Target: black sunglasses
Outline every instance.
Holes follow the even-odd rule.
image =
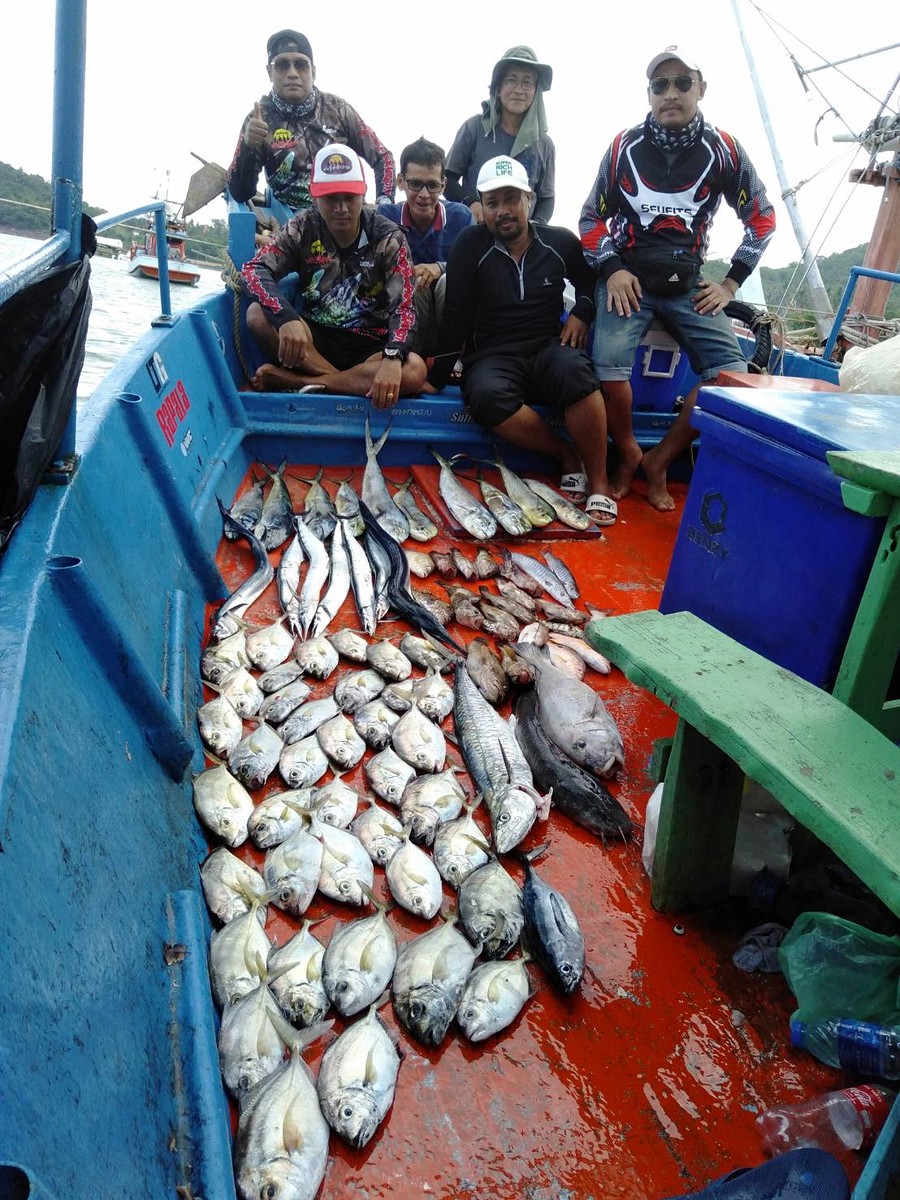
[[[272,59],[270,65],[277,73],[285,73],[292,69],[296,69],[300,74],[311,69],[311,62],[305,58],[279,58]]]
[[[649,85],[649,89],[654,95],[659,96],[664,94],[668,91],[670,84],[674,84],[678,91],[682,93],[688,93],[696,82],[691,75],[681,74],[672,78],[666,77],[661,77],[653,79]]]

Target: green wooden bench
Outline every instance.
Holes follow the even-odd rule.
[[[651,901],[659,911],[711,906],[726,898],[745,774],[770,791],[789,813],[830,848],[900,917],[900,749],[862,717],[836,698],[734,641],[693,614],[650,611],[593,620],[586,629],[587,640],[619,666],[629,679],[653,692],[680,717],[666,773],[655,851]]]

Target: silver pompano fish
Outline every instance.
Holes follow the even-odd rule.
[[[404,790],[416,773],[415,769],[398,756],[391,747],[387,747],[364,762],[364,769],[373,791],[382,799],[399,807]]]
[[[249,911],[238,916],[211,935],[209,957],[210,980],[214,997],[220,1007],[224,1008],[255,989],[261,981],[259,964],[265,962],[272,946],[264,929],[265,908],[256,902]]]
[[[334,771],[335,778],[314,790],[311,807],[320,821],[341,828],[349,827],[356,814],[362,797],[353,788],[342,782],[341,771]]]
[[[322,680],[326,679],[338,665],[338,654],[326,637],[320,636],[298,644],[295,649],[295,659],[302,669],[304,673]]]
[[[321,1107],[327,1121],[336,1132],[353,1146],[360,1148],[368,1144],[393,1102],[400,1063],[400,1055],[372,1005],[366,1018],[350,1026],[325,1052],[318,1079],[317,1086]]]
[[[493,857],[487,864],[475,870],[462,882],[459,892],[459,917],[464,932],[486,959],[502,959],[519,940],[524,924],[523,898],[521,890],[499,861]]]
[[[368,643],[362,635],[350,629],[342,629],[327,635],[327,639],[341,656],[359,663],[366,662]]]
[[[587,685],[573,678],[550,663],[540,649],[527,644],[516,643],[515,651],[535,668],[539,720],[548,737],[566,754],[582,766],[603,777],[610,777],[624,762],[624,746],[619,729],[600,697]]]
[[[290,655],[294,642],[294,635],[284,627],[285,616],[283,616],[266,626],[257,628],[249,632],[246,639],[247,653],[252,665],[262,672],[284,663]]]
[[[497,530],[497,522],[493,514],[472,495],[456,477],[449,462],[432,449],[432,453],[440,465],[439,487],[440,493],[452,515],[471,536],[481,540],[493,537]]]
[[[301,929],[282,946],[271,948],[268,955],[269,986],[283,1014],[296,1027],[305,1028],[322,1019],[330,1004],[322,982],[322,964],[325,948],[310,931],[313,922],[305,919]]]
[[[583,531],[595,524],[584,510],[577,507],[548,485],[532,478],[525,478],[524,483],[535,493],[550,504],[559,520],[571,528]]]
[[[466,814],[439,826],[434,839],[434,861],[440,875],[457,890],[475,870],[489,862],[490,854],[482,832],[472,817],[472,807],[468,805]]]
[[[309,789],[278,792],[268,796],[256,805],[248,821],[248,828],[251,839],[258,848],[267,849],[282,843],[293,833],[304,826],[302,810],[308,810],[311,804],[310,798],[314,789]]]
[[[408,517],[397,505],[389,493],[386,482],[377,461],[377,456],[384,445],[390,432],[390,424],[376,443],[372,438],[369,418],[367,416],[365,426],[366,450],[367,459],[362,486],[362,499],[375,516],[379,524],[399,542],[405,541],[410,535],[410,525]]]
[[[457,1021],[465,1036],[472,1042],[480,1042],[506,1028],[515,1019],[532,993],[525,957],[508,961],[487,962],[475,968],[466,983],[457,1011]]]
[[[205,899],[210,910],[222,923],[227,923],[235,917],[250,910],[254,901],[262,898],[267,890],[264,879],[254,868],[245,863],[225,847],[220,847],[209,855],[200,869],[201,881]]]
[[[387,639],[370,644],[367,648],[367,660],[371,667],[385,678],[395,682],[408,678],[412,672],[412,663],[405,654]]]
[[[221,694],[228,699],[239,716],[243,718],[253,717],[259,713],[264,700],[264,694],[252,674],[243,666],[238,666],[227,673],[218,686]]]
[[[243,723],[230,701],[222,695],[218,695],[198,708],[198,726],[202,740],[217,757],[226,756],[238,743],[243,735]]]
[[[301,1056],[302,1037],[310,1041],[323,1032],[322,1026],[313,1026],[292,1045],[290,1058],[259,1084],[243,1101],[235,1141],[234,1157],[237,1189],[241,1200],[259,1200],[262,1196],[275,1200],[313,1200],[321,1185],[328,1162],[329,1126],[321,1112],[314,1081]]]
[[[242,628],[234,633],[206,647],[201,656],[201,675],[204,680],[218,686],[230,672],[239,667],[249,667],[249,659],[246,653],[246,636]]]
[[[476,953],[472,946],[454,927],[454,923],[446,922],[403,945],[399,951],[392,984],[393,1002],[396,1015],[405,1028],[418,1040],[428,1046],[436,1046],[441,1043],[455,1014],[466,981],[474,964]]]
[[[396,504],[403,512],[409,521],[410,535],[415,541],[426,542],[431,540],[438,535],[438,528],[431,519],[419,509],[412,494],[411,489],[413,479],[411,475],[399,488],[394,498]]]
[[[327,825],[314,817],[311,828],[312,834],[321,838],[323,846],[322,868],[319,880],[319,890],[327,897],[345,903],[361,906],[365,904],[374,884],[374,871],[372,862],[358,838],[349,831]]]
[[[366,744],[354,727],[353,723],[342,712],[317,727],[316,736],[330,762],[345,770],[351,769],[360,762],[366,751]]]
[[[381,996],[391,979],[396,961],[397,949],[394,934],[386,918],[386,907],[379,904],[377,913],[347,923],[336,929],[327,946],[323,961],[323,981],[326,993],[340,1014],[345,1017],[352,1016],[366,1008]]]
[[[369,807],[361,811],[354,819],[351,825],[351,830],[358,838],[375,864],[385,866],[404,839],[404,830],[400,822],[393,814],[377,805],[371,797],[367,799]]]
[[[536,857],[547,847],[541,847],[521,856],[526,867],[526,879],[523,894],[526,932],[529,946],[551,977],[567,996],[573,992],[581,980],[585,963],[585,943],[579,923],[570,905],[563,895],[540,878],[531,865],[531,859]]]
[[[193,794],[194,806],[199,818],[208,830],[230,847],[240,846],[246,841],[248,834],[248,822],[254,810],[253,801],[246,789],[232,776],[225,766],[220,764],[203,772],[193,779]]]
[[[385,688],[385,678],[372,668],[349,673],[342,676],[334,690],[334,698],[339,707],[345,712],[352,714],[359,708],[380,694]]]
[[[243,1096],[279,1065],[283,1058],[285,1043],[272,1017],[273,1012],[280,1017],[276,1002],[264,979],[260,979],[256,987],[223,1010],[218,1039],[219,1060],[223,1079],[230,1093],[237,1098]]]
[[[375,751],[384,749],[390,742],[392,728],[398,720],[398,714],[391,710],[379,696],[355,710],[353,717],[354,727],[367,744]]]
[[[244,737],[229,755],[228,763],[231,773],[252,792],[265,783],[278,763],[284,744],[279,734],[264,721],[259,720],[256,729]]]
[[[267,695],[278,692],[300,680],[302,670],[299,664],[294,661],[289,661],[273,668],[260,675],[257,682],[261,690]]]
[[[305,701],[279,726],[279,732],[286,745],[292,744],[315,733],[319,726],[338,714],[339,710],[332,696],[326,696],[319,699]]]
[[[304,788],[312,786],[325,774],[329,767],[329,762],[314,733],[297,742],[285,745],[279,760],[279,770],[283,778],[290,788]]]
[[[323,859],[323,847],[321,841],[302,827],[291,834],[283,842],[267,851],[263,869],[263,874],[274,903],[284,911],[299,916],[306,911],[316,891]]]
[[[441,824],[452,820],[459,815],[466,797],[466,793],[455,777],[460,768],[452,764],[445,772],[415,777],[407,786],[401,799],[400,812],[403,825],[407,827],[415,840],[431,845]]]
[[[441,879],[430,857],[411,842],[408,835],[404,835],[403,842],[386,865],[386,879],[392,895],[399,905],[408,911],[429,920],[437,914],[443,897]]]
[[[436,724],[440,724],[450,713],[453,706],[453,691],[436,669],[430,667],[425,676],[414,684],[412,695],[420,710],[425,716]]]
[[[308,699],[311,689],[307,683],[298,677],[294,681],[275,691],[270,692],[265,698],[259,709],[259,715],[271,725],[281,725]]]
[[[391,736],[391,745],[399,756],[418,771],[435,773],[443,770],[446,759],[446,742],[442,730],[419,710],[418,704],[414,701],[392,729]]]

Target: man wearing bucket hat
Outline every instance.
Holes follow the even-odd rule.
[[[555,147],[548,135],[543,96],[550,89],[553,73],[549,65],[538,62],[535,52],[529,46],[519,45],[509,49],[494,65],[489,90],[489,100],[482,103],[482,112],[468,119],[457,133],[447,159],[447,197],[470,206],[476,218],[480,220],[480,204],[476,186],[480,170],[487,161],[499,155],[507,155],[521,163],[531,183],[531,219],[547,223],[552,216],[555,200]]]
[[[259,391],[317,391],[370,397],[375,408],[391,408],[401,395],[418,394],[427,372],[423,358],[409,351],[415,323],[413,267],[404,233],[373,206],[364,206],[366,184],[360,156],[343,144],[330,144],[315,155],[310,187],[315,207],[298,213],[241,270],[242,289],[250,300],[246,323],[269,360],[256,370],[250,382]],[[290,272],[297,272],[302,315],[280,293],[277,282]]]
[[[425,391],[438,391],[447,384],[460,349],[463,366],[461,388],[466,404],[476,421],[517,446],[555,458],[563,487],[571,499],[583,502],[600,524],[609,525],[616,520],[616,503],[610,498],[606,467],[607,428],[604,401],[585,348],[594,310],[593,297],[595,276],[586,263],[577,237],[567,229],[535,223],[528,218],[531,196],[529,180],[521,164],[508,156],[497,156],[482,166],[477,182],[484,223],[462,230],[451,248],[447,265],[446,299],[437,352]],[[537,403],[560,411],[571,441],[557,434],[533,407]],[[566,280],[575,287],[575,304],[562,325]]]
[[[650,111],[643,123],[618,134],[606,152],[579,221],[585,258],[600,271],[592,359],[606,399],[609,428],[620,462],[613,480],[613,496],[624,497],[639,466],[647,478],[650,505],[665,512],[676,507],[666,487],[667,468],[697,435],[689,423],[697,389],[690,394],[663,440],[643,456],[632,431],[630,379],[635,351],[655,315],[686,352],[694,372],[706,383],[724,370],[747,371],[747,364],[724,310],[746,278],[754,271],[775,229],[775,212],[749,158],[734,137],[707,124],[698,106],[708,87],[694,55],[672,44],[652,58],[646,70]],[[723,198],[742,221],[745,233],[722,284],[702,278],[712,220]]]
[[[256,193],[260,172],[264,170],[274,198],[295,212],[311,207],[310,176],[314,156],[326,143],[343,142],[354,150],[373,168],[377,203],[393,202],[395,187],[394,161],[392,155],[351,105],[337,95],[321,92],[315,85],[316,72],[311,44],[304,34],[286,28],[273,34],[267,41],[267,73],[272,86],[268,94],[260,98],[244,121],[227,178],[228,188],[236,201],[248,201]]]

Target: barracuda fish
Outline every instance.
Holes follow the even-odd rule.
[[[243,1100],[235,1139],[234,1157],[237,1189],[240,1200],[258,1200],[262,1197],[276,1197],[280,1200],[314,1200],[323,1180],[328,1161],[329,1126],[322,1115],[313,1078],[301,1057],[302,1048],[331,1028],[325,1021],[297,1035],[290,1045],[290,1060],[280,1065]]]
[[[257,718],[257,728],[243,738],[229,755],[228,763],[230,772],[251,791],[263,786],[278,763],[284,744],[278,732],[262,720]]]
[[[543,590],[555,600],[567,608],[571,607],[567,591],[556,575],[546,565],[527,555],[516,552],[511,552],[501,549],[504,559],[508,555],[514,565],[540,585]]]
[[[282,1013],[295,1027],[306,1028],[321,1020],[328,1010],[330,1003],[322,982],[322,963],[326,947],[310,932],[313,921],[305,919],[300,930],[283,945],[269,949],[267,965],[270,989]]]
[[[510,1025],[534,993],[526,967],[529,956],[523,954],[520,958],[499,962],[487,962],[476,967],[466,982],[457,1011],[457,1021],[463,1033],[470,1042],[479,1043]]]
[[[493,514],[473,496],[456,477],[449,462],[432,448],[431,452],[440,465],[439,487],[440,493],[452,515],[469,534],[479,540],[493,537],[497,529],[497,522]]]
[[[280,726],[302,705],[306,702],[311,690],[310,686],[300,678],[298,669],[298,677],[279,690],[271,692],[264,700],[259,710],[259,715],[271,725]],[[283,730],[279,731],[284,738]]]
[[[375,587],[371,564],[363,548],[347,527],[342,522],[340,527],[350,564],[351,585],[357,610],[363,630],[371,636],[375,631],[377,623]]]
[[[264,500],[265,484],[265,478],[257,480],[251,471],[251,487],[241,495],[228,511],[233,520],[246,529],[252,532],[260,519]],[[229,540],[235,540],[238,535],[231,526],[224,530],[225,537]]]
[[[599,779],[564,754],[547,735],[539,721],[536,691],[532,689],[518,697],[515,708],[515,735],[531,768],[536,785],[541,788],[552,790],[556,807],[572,819],[605,840],[609,837],[628,839],[632,832],[632,823],[621,806]]]
[[[254,902],[250,910],[240,915],[211,935],[209,957],[209,972],[213,995],[220,1008],[225,1008],[254,990],[260,983],[259,963],[264,962],[271,949],[271,944],[264,928],[266,909],[258,902]]]
[[[368,643],[359,633],[345,628],[327,636],[328,640],[341,656],[349,659],[354,662],[363,663],[367,661],[367,653]]]
[[[406,786],[415,775],[415,770],[395,753],[391,747],[387,747],[366,761],[364,765],[364,771],[374,792],[382,799],[398,807]]]
[[[359,512],[359,498],[355,490],[348,481],[342,481],[338,487],[333,505],[338,518],[338,523],[342,523],[357,537],[361,536],[364,530],[364,523]]]
[[[247,653],[252,665],[261,671],[266,671],[286,661],[290,655],[294,644],[294,635],[284,627],[285,616],[281,616],[270,624],[253,630],[246,635]]]
[[[398,719],[398,714],[388,707],[381,697],[376,698],[361,706],[353,715],[353,722],[356,730],[370,748],[376,751],[384,749],[390,742],[391,732]]]
[[[358,814],[351,824],[351,830],[360,840],[375,865],[385,866],[403,840],[404,830],[400,822],[393,814],[378,805],[370,796],[367,800],[368,807]]]
[[[329,641],[323,635],[300,643],[295,648],[295,658],[304,673],[321,680],[326,679],[334,671],[338,664],[338,654]]]
[[[279,769],[283,778],[290,788],[305,788],[314,785],[325,773],[329,767],[329,762],[320,745],[315,734],[303,738],[297,742],[285,745],[279,759]]]
[[[366,743],[357,732],[352,723],[342,712],[317,727],[316,736],[330,762],[345,770],[353,769],[362,759],[366,750]]]
[[[246,719],[254,717],[259,713],[263,703],[264,696],[254,676],[242,665],[228,672],[218,686],[218,690],[231,704],[239,716]]]
[[[300,638],[305,641],[319,605],[322,589],[329,575],[329,554],[322,541],[300,520],[294,517],[294,527],[305,557],[309,564],[297,602],[296,616]]]
[[[369,420],[367,416],[365,426],[366,452],[367,460],[362,483],[362,500],[369,509],[383,529],[399,542],[405,541],[410,535],[410,522],[405,512],[401,509],[390,495],[386,482],[377,461],[377,455],[384,446],[391,428],[390,423],[377,442],[373,442]]]
[[[513,537],[531,532],[532,524],[522,509],[511,497],[484,478],[480,471],[478,475],[479,484],[485,503],[501,527]],[[472,570],[474,578],[474,568]]]
[[[430,846],[435,840],[436,833],[442,824],[458,817],[467,795],[454,776],[461,768],[452,764],[442,773],[413,778],[404,791],[400,804],[400,815],[402,823],[408,829],[413,839]]]
[[[259,962],[260,978],[256,987],[223,1010],[218,1037],[218,1054],[223,1081],[230,1094],[238,1100],[275,1069],[283,1059],[285,1043],[271,1014],[280,1015],[276,1002],[266,983],[264,959]]]
[[[282,910],[296,916],[301,916],[309,906],[316,891],[323,860],[323,843],[306,828],[301,827],[293,832],[281,843],[268,850],[264,861],[263,874],[272,901]],[[308,827],[311,823],[308,818],[304,823]]]
[[[570,599],[577,600],[580,594],[575,578],[568,566],[561,558],[548,551],[544,551],[542,555],[546,564],[561,581]]]
[[[368,645],[366,657],[370,666],[386,679],[396,682],[407,678],[411,675],[413,664],[403,652],[387,639]]]
[[[254,901],[264,898],[266,888],[264,879],[254,868],[245,863],[225,847],[219,847],[211,853],[200,868],[201,883],[207,905],[212,913],[224,924],[250,910]]]
[[[387,906],[376,902],[376,913],[344,924],[334,931],[326,949],[323,962],[323,983],[328,997],[342,1016],[350,1017],[368,1007],[381,995],[389,984],[394,970],[397,954],[396,938],[387,920]]]
[[[438,827],[434,841],[434,862],[441,877],[457,890],[473,871],[486,864],[492,858],[483,834],[472,815],[475,806],[467,804],[465,815],[449,821]]]
[[[430,720],[439,725],[452,711],[453,703],[453,691],[434,667],[429,667],[425,676],[413,685],[412,696],[422,713]]]
[[[545,657],[542,649],[518,642],[515,651],[535,668],[539,720],[547,736],[566,754],[580,765],[602,777],[610,777],[624,762],[624,747],[620,731],[604,703],[591,687],[567,675]]]
[[[231,775],[226,766],[220,764],[201,773],[193,778],[193,803],[198,816],[205,828],[233,849],[243,844],[248,837],[248,821],[254,810],[253,801],[246,789]]]
[[[243,618],[247,610],[262,594],[274,576],[274,569],[269,561],[265,544],[253,533],[233,520],[218,496],[217,501],[223,521],[223,527],[232,529],[236,537],[247,541],[253,555],[254,571],[222,604],[213,619],[212,634],[217,640],[234,632],[228,618]]]
[[[530,478],[526,478],[522,481],[537,495],[551,506],[558,520],[569,527],[580,531],[584,531],[592,527],[597,528],[596,524],[584,510],[575,506],[553,488],[543,482]]]
[[[328,1047],[323,1058],[317,1084],[320,1103],[326,1119],[338,1135],[357,1148],[362,1148],[369,1142],[392,1105],[401,1058],[390,1036],[377,1014],[377,1002],[371,1005],[367,1016],[347,1029]]]
[[[494,706],[501,704],[508,694],[510,681],[496,653],[489,642],[484,637],[475,637],[468,645],[466,664],[469,674],[484,697]]]
[[[218,695],[213,699],[200,706],[197,714],[200,736],[206,746],[218,757],[227,756],[243,737],[243,722],[226,696]]]
[[[555,508],[547,499],[534,490],[529,484],[506,466],[495,447],[494,465],[500,474],[505,489],[509,497],[521,510],[532,526],[543,527],[552,522],[556,516]]]
[[[337,523],[338,517],[335,506],[329,494],[321,483],[323,470],[321,467],[310,484],[304,503],[304,509],[301,522],[323,543],[332,533]]]
[[[485,958],[491,960],[504,958],[511,948],[519,941],[524,925],[523,897],[521,890],[495,856],[485,865],[478,868],[462,882],[459,891],[459,919],[466,936]]]
[[[321,839],[323,846],[322,867],[319,879],[319,890],[328,898],[360,907],[366,903],[374,885],[374,872],[373,863],[359,839],[349,831],[325,824],[312,816],[311,833]]]
[[[291,500],[283,478],[286,462],[285,460],[274,474],[270,472],[271,486],[264,502],[259,521],[253,531],[267,551],[275,549],[282,545],[292,532],[294,514]]]
[[[398,489],[394,498],[395,502],[408,519],[411,537],[420,542],[428,542],[438,535],[438,528],[431,519],[419,509],[412,494],[411,487],[413,480],[411,475]]]
[[[392,730],[391,745],[400,758],[419,771],[433,773],[443,770],[446,758],[446,743],[444,735],[440,728],[420,711],[417,704],[414,700],[409,709],[400,718]]]
[[[206,647],[201,656],[201,675],[204,680],[215,685],[221,685],[228,673],[241,666],[246,667],[250,664],[246,652],[246,636],[242,628],[220,641]]]
[[[401,1023],[412,1036],[427,1046],[437,1046],[443,1041],[457,1008],[465,984],[474,964],[476,952],[469,943],[456,929],[454,921],[439,925],[399,948],[392,986],[394,1010]]]
[[[317,639],[331,623],[344,602],[350,590],[350,564],[345,542],[338,532],[336,527],[331,540],[329,578],[327,589],[317,608],[309,630],[309,636],[313,639]]]
[[[526,933],[530,947],[553,981],[568,995],[576,989],[582,977],[585,963],[585,943],[579,923],[570,905],[563,895],[540,878],[530,863],[548,847],[543,846],[519,856],[525,865],[526,877],[523,895]]]

